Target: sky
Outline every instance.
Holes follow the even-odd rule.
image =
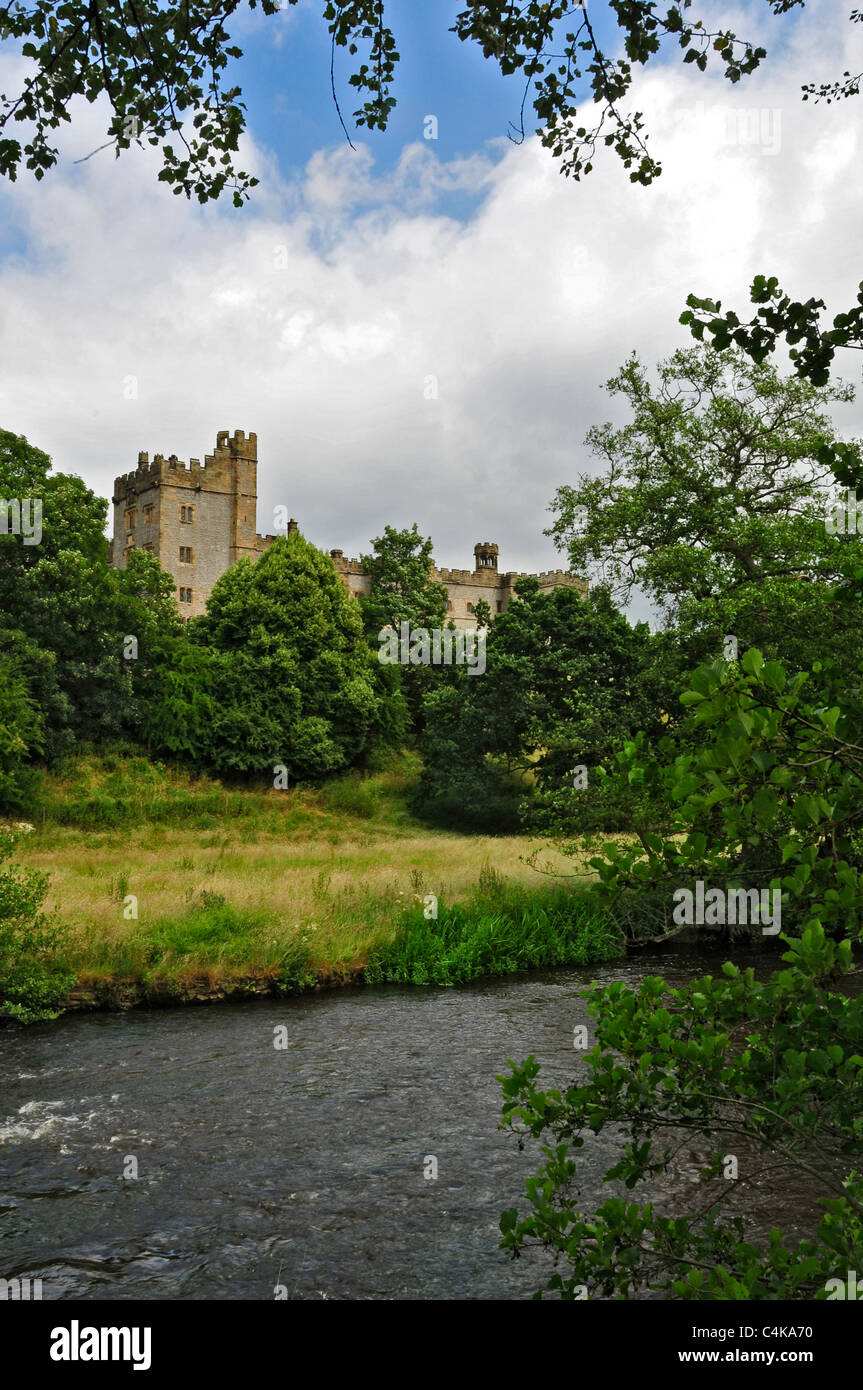
[[[447,30],[459,5],[388,0],[402,60],[394,91],[398,104],[388,133],[344,137],[330,93],[330,46],[319,7],[303,2],[270,18],[246,10],[234,26],[244,56],[235,66],[249,112],[241,162],[262,180],[244,209],[188,202],[157,182],[158,158],[150,149],[82,158],[105,140],[106,110],[81,103],[62,136],[60,165],[38,185],[27,173],[0,187],[0,427],[24,435],[104,497],[141,451],[204,458],[223,429],[258,433],[259,531],[273,531],[273,508],[284,505],[313,543],[359,557],[386,525],[418,527],[433,540],[438,565],[472,568],[476,541],[497,541],[502,570],[533,571],[567,567],[544,532],[556,487],[601,468],[583,443],[589,426],[625,417],[602,386],[633,351],[649,366],[692,340],[678,322],[688,292],[712,296],[743,312],[753,276],[773,273],[797,297],[822,296],[833,313],[850,305],[862,276],[860,176],[863,97],[831,106],[801,102],[800,85],[863,68],[863,25],[850,25],[845,0],[826,0],[790,17],[773,17],[765,4],[709,3],[709,13],[769,49],[761,71],[737,85],[683,66],[676,53],[640,73],[629,107],[642,111],[664,174],[651,188],[634,187],[613,152],[603,150],[588,179],[572,182],[531,133],[518,145],[507,138],[508,122],[517,121],[522,89]],[[353,108],[349,58],[338,51],[334,76],[345,120]],[[24,61],[0,44],[0,91],[12,90]],[[863,405],[833,410],[844,434],[863,434]],[[858,381],[860,366],[850,352],[839,364],[844,377]],[[428,115],[436,116],[438,139],[424,139]]]

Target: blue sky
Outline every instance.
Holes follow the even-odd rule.
[[[424,116],[435,113],[439,118],[438,154],[444,160],[480,151],[486,142],[507,136],[510,122],[518,123],[525,80],[519,76],[504,78],[494,63],[485,60],[477,44],[461,42],[450,30],[462,6],[447,0],[388,0],[387,11],[400,56],[394,89],[397,104],[386,132],[362,132],[380,170],[394,166],[403,146],[422,136]],[[236,31],[245,56],[236,64],[240,83],[248,93],[250,123],[256,136],[276,153],[285,177],[297,176],[313,152],[343,138],[330,87],[331,41],[318,7],[305,3],[269,19],[259,14],[241,18]],[[355,61],[345,49],[335,49],[335,83],[342,114],[351,136],[355,131],[350,115],[358,106],[356,89],[348,84]],[[602,11],[599,31],[617,32]],[[525,131],[532,134],[536,121],[526,118]]]

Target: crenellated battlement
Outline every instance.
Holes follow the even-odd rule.
[[[337,571],[341,573],[347,573],[355,575],[363,575],[365,571],[360,559],[352,557],[346,559],[341,550],[336,549],[329,552]]]
[[[573,587],[587,590],[587,581],[582,578],[561,569],[550,571],[542,572],[534,576],[541,585],[550,584]]]
[[[115,479],[113,500],[115,504],[168,482],[178,486],[222,492],[231,491],[239,463],[257,465],[257,437],[255,433],[246,434],[241,430],[235,430],[232,436],[229,431],[218,431],[215,452],[205,456],[203,465],[199,458],[191,458],[187,464],[174,453],[166,457],[160,453],[154,454],[152,462],[147,451],[139,451],[137,468]]]

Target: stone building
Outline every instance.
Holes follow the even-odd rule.
[[[124,569],[129,552],[137,547],[153,552],[174,579],[180,613],[186,618],[203,613],[215,581],[242,556],[259,557],[275,537],[256,533],[257,481],[257,436],[239,431],[219,431],[214,454],[184,463],[174,456],[139,454],[137,469],[116,479],[113,493],[114,520],[112,565]],[[474,570],[432,568],[432,577],[447,586],[448,616],[459,630],[475,628],[475,605],[481,598],[487,601],[493,616],[505,610],[512,598],[515,582],[525,574],[498,571],[498,545],[485,541],[474,546]],[[329,551],[335,567],[349,591],[356,595],[369,591],[370,581],[358,559],[346,559],[340,549]],[[544,592],[563,585],[587,594],[587,581],[557,569],[536,576]],[[297,529],[293,518],[287,524],[288,532]]]
[[[457,630],[472,630],[476,627],[475,608],[479,599],[486,599],[493,617],[505,610],[513,597],[515,582],[526,576],[526,572],[498,572],[498,545],[483,541],[474,546],[474,570],[432,567],[431,578],[446,585],[448,604],[447,620],[452,621]],[[341,550],[332,550],[331,554],[334,564],[350,591],[357,594],[369,591],[370,581],[358,559],[345,559]],[[584,597],[588,587],[586,580],[560,570],[536,574],[543,592],[562,586],[576,588]]]

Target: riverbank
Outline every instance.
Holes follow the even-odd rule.
[[[18,840],[16,858],[24,867],[50,876],[44,907],[50,914],[60,955],[73,983],[56,1003],[62,1009],[154,1007],[274,994],[294,994],[371,982],[445,985],[550,966],[583,964],[620,954],[618,942],[575,890],[583,865],[546,850],[543,862],[561,878],[542,877],[527,861],[540,842],[523,837],[470,835],[426,827],[410,811],[409,790],[416,770],[408,758],[374,774],[331,783],[320,789],[231,789],[132,757],[104,756],[76,761],[46,784],[41,805],[29,813],[33,830]]]

